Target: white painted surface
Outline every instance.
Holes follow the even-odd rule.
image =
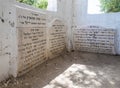
[[[19,76],[29,71],[42,63],[47,60],[47,40],[46,36],[47,38],[46,31],[46,14],[41,13],[34,11],[22,8],[18,8],[17,6],[16,10],[17,22],[16,28],[18,31],[18,36],[19,34],[18,39],[18,69],[17,73]]]
[[[112,54],[116,54],[116,50],[115,47],[116,47],[115,43],[116,35],[115,37],[116,33],[116,30],[108,28],[106,28],[94,25],[88,25],[90,26],[76,27],[74,30],[74,49],[80,51],[84,51],[97,53]]]
[[[4,55],[0,56],[1,59],[0,64],[0,81],[1,81],[8,77],[10,75],[8,74],[9,68],[9,56],[7,55]]]
[[[6,1],[0,0],[0,19],[1,17],[0,22],[0,80],[2,80],[8,77],[9,75],[14,74],[14,72],[15,68],[13,71],[13,68],[17,67],[14,65],[18,63],[13,62],[16,60],[17,54],[17,46],[16,42],[17,44],[16,36],[17,38],[16,34],[15,25],[16,23],[15,18],[16,18],[15,14],[15,10],[13,5],[14,1],[13,3],[14,0],[4,0]]]
[[[12,76],[16,77],[17,68],[18,60],[17,62],[18,52],[18,45],[16,25],[16,7],[18,6],[24,8],[30,9],[34,11],[40,12],[44,12],[46,14],[47,18],[46,24],[50,23],[54,18],[58,18],[65,22],[67,26],[68,31],[67,32],[67,48],[69,51],[73,48],[72,43],[73,45],[73,35],[74,27],[79,26],[88,25],[92,25],[103,26],[101,27],[116,29],[117,31],[117,36],[116,34],[117,40],[116,44],[117,46],[117,54],[120,54],[120,25],[120,13],[101,14],[95,14],[93,15],[87,14],[87,9],[88,1],[86,0],[57,0],[57,12],[53,12],[39,9],[26,5],[17,3],[14,3],[15,0],[0,0],[0,17],[2,17],[3,18],[5,22],[3,23],[0,18],[0,80],[4,79],[5,78],[9,75],[14,75]],[[4,73],[4,77],[3,75]]]
[[[108,28],[116,29],[117,31],[117,36],[116,34],[117,40],[116,44],[117,46],[117,54],[120,54],[120,18],[119,20],[120,16],[120,12],[116,13],[110,13],[106,14],[108,13],[104,14],[106,13],[102,14],[88,14],[87,11],[88,4],[88,0],[75,0],[75,2],[73,6],[74,6],[73,15],[74,13],[73,20],[73,26],[77,26],[90,25],[96,25]]]
[[[28,5],[22,4],[15,2],[15,0],[0,0],[0,19],[1,17],[0,22],[0,81],[6,78],[10,75],[14,76],[15,77],[17,76],[18,66],[18,60],[19,62],[18,57],[18,30],[16,28],[16,21],[17,23],[16,14],[16,8],[20,7],[24,9],[26,9],[37,12],[45,13],[47,18],[45,19],[47,19],[46,24],[47,24],[53,20],[54,18],[58,18],[62,20],[64,19],[63,15],[64,13],[63,9],[65,8],[63,8],[64,5],[65,6],[66,5],[62,3],[66,2],[63,0],[61,0],[61,1],[56,4],[58,4],[57,11],[58,12],[52,12],[48,11],[35,8]],[[2,19],[4,19],[4,22],[2,22]],[[62,6],[60,5],[63,5],[63,6]]]
[[[66,51],[66,41],[67,43],[66,38],[66,30],[67,32],[66,26],[63,21],[62,21],[59,19],[54,19],[50,24],[50,26],[48,32],[48,36],[47,34],[48,38],[48,57],[50,58],[54,58],[62,54],[63,54],[64,51]]]

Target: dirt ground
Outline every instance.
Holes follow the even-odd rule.
[[[11,78],[1,83],[0,84],[0,88],[120,88],[120,56],[116,56],[100,54],[89,53],[81,52],[73,52],[71,53],[65,53],[65,54],[50,60],[40,65],[28,73],[18,78]]]

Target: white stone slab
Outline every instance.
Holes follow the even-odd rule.
[[[43,62],[47,60],[47,46],[46,29],[46,15],[41,13],[39,13],[32,11],[19,8],[17,8],[17,23],[18,37],[19,43],[18,41],[19,54],[18,52],[19,57],[18,72],[18,76],[27,72]]]
[[[48,33],[49,37],[48,35],[48,45],[49,49],[48,54],[49,58],[52,58],[57,56],[63,53],[66,48],[66,27],[64,23],[60,20],[59,19],[55,19],[55,20],[51,22],[50,27]]]
[[[112,54],[116,54],[115,46],[115,42],[116,38],[115,37],[116,31],[113,29],[109,29],[97,26],[93,26],[95,25],[91,26],[78,27],[74,29],[74,39],[73,37],[74,41],[74,49],[76,50],[85,51],[92,52],[101,53]]]

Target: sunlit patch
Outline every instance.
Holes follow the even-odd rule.
[[[115,82],[111,81],[109,82],[113,85],[115,85]]]
[[[91,66],[76,64],[74,64],[71,66],[65,71],[49,83],[49,84],[42,88],[102,88],[102,85],[104,85],[104,82],[107,83],[111,84],[109,85],[114,85],[114,82],[108,79],[104,78],[105,77],[101,75],[105,74],[101,71],[99,71],[95,72],[97,71],[93,71],[89,68],[91,68]]]
[[[98,71],[95,70],[95,71],[91,69],[95,68],[95,67],[87,65],[75,64],[72,65],[65,71],[57,77],[50,82],[49,84],[42,88],[102,88],[106,83],[110,85],[111,86],[115,85],[115,82],[112,80],[106,75],[105,74],[104,72],[100,70]]]
[[[55,11],[56,13],[57,9],[57,0],[48,0],[48,5],[47,10],[51,11]]]
[[[100,4],[99,0],[93,0],[95,1],[91,0],[88,0],[88,14],[99,14],[103,13],[100,8]]]

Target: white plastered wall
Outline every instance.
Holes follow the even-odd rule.
[[[87,11],[88,4],[88,0],[74,0],[74,6],[73,4],[74,8],[73,13],[74,14],[72,18],[73,18],[73,27],[78,26],[92,25],[101,26],[107,28],[112,28],[116,30],[117,30],[117,31],[116,40],[117,38],[116,44],[117,54],[120,54],[120,25],[119,27],[120,23],[120,18],[119,20],[120,16],[120,12],[115,13],[111,13],[95,14],[88,14]]]
[[[16,5],[21,7],[30,9],[34,10],[38,12],[44,12],[47,16],[47,24],[49,24],[53,19],[58,18],[65,22],[68,30],[67,33],[67,48],[69,51],[74,47],[72,46],[73,40],[73,34],[74,28],[75,26],[92,25],[102,26],[103,27],[116,29],[117,31],[117,43],[116,41],[117,47],[117,53],[120,54],[120,32],[119,30],[120,26],[120,21],[119,16],[120,18],[120,13],[101,14],[95,14],[93,15],[87,14],[87,0],[57,0],[57,11],[55,12],[38,9],[35,8],[28,5],[20,4],[15,2],[15,0],[0,0],[0,81],[6,78],[10,75],[16,76],[17,66],[17,61],[18,45],[16,25]]]
[[[18,56],[18,34],[17,36],[18,31],[16,29],[16,6],[20,6],[20,7],[29,9],[33,10],[37,12],[44,12],[47,16],[47,24],[48,24],[53,20],[56,18],[60,19],[66,23],[68,29],[71,30],[72,21],[71,17],[72,17],[72,0],[57,0],[57,11],[55,12],[43,10],[32,7],[28,5],[18,3],[14,0],[0,0],[0,81],[5,79],[9,77],[11,75],[15,77],[17,76],[17,72]],[[68,31],[68,47],[67,47],[69,51],[71,48],[71,31]],[[70,8],[67,7],[71,6]]]
[[[16,68],[15,64],[16,66],[17,62],[16,64],[17,54],[17,38],[15,26],[16,24],[16,18],[14,4],[14,0],[0,0],[0,81],[6,78],[10,75],[12,74],[15,75],[14,73],[16,72],[14,72]]]

